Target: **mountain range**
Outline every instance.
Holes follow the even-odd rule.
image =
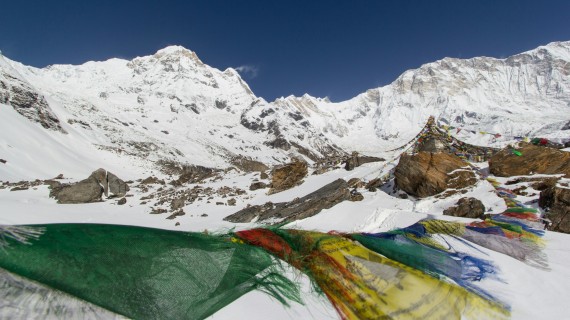
[[[159,170],[157,163],[189,164],[221,169],[234,166],[243,169],[243,162],[261,163],[269,166],[286,162],[292,157],[301,157],[311,163],[319,159],[347,154],[353,151],[373,155],[380,155],[407,142],[417,134],[431,115],[441,124],[457,128],[453,133],[466,142],[483,145],[504,145],[519,137],[544,137],[555,140],[566,140],[570,135],[570,41],[553,43],[503,59],[484,57],[465,59],[446,58],[406,71],[389,85],[369,90],[347,101],[333,102],[326,98],[288,96],[269,102],[256,95],[235,69],[220,70],[202,63],[195,52],[179,46],[167,47],[150,56],[138,57],[132,60],[114,59],[77,65],[53,65],[39,69],[0,56],[0,125],[2,129],[0,156],[6,163],[0,166],[0,179],[29,179],[50,177],[59,172],[80,177],[100,166],[121,172],[128,177],[152,170]]]

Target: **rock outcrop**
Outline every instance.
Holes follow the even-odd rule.
[[[129,186],[122,180],[115,175],[101,168],[92,173],[88,178],[73,184],[62,184],[58,183],[50,184],[51,187],[50,196],[56,198],[58,203],[65,204],[73,204],[82,203],[101,202],[103,193],[107,197],[123,197],[129,190]]]
[[[23,80],[14,72],[6,72],[10,70],[0,70],[0,103],[4,103],[12,106],[18,113],[32,121],[36,122],[46,129],[67,133],[62,127],[59,119],[50,107],[45,97],[29,84]]]
[[[267,184],[263,182],[254,182],[250,185],[249,190],[251,191],[255,191],[255,190],[267,188]]]
[[[306,176],[308,172],[308,168],[307,163],[303,161],[296,160],[292,162],[272,169],[272,177],[271,188],[267,194],[272,194],[280,192],[291,188],[301,184]]]
[[[442,192],[447,189],[461,189],[475,184],[477,180],[475,175],[466,162],[454,155],[443,153],[420,152],[414,155],[403,154],[398,164],[395,169],[395,181],[398,188],[410,194],[421,198],[435,195]]]
[[[483,216],[485,212],[485,208],[482,202],[476,198],[468,197],[463,198],[459,199],[455,206],[449,208],[444,210],[443,214],[445,215],[458,217],[473,218],[475,219]]]
[[[553,148],[537,146],[527,143],[521,143],[518,148],[508,147],[495,154],[489,161],[490,171],[494,175],[503,177],[523,175],[540,174],[564,174],[566,178],[570,178],[570,153]]]
[[[348,184],[344,179],[338,179],[333,182],[305,196],[289,202],[279,203],[274,203],[268,202],[263,205],[256,205],[245,208],[223,219],[235,223],[241,223],[250,222],[254,220],[263,221],[270,219],[274,219],[278,221],[288,222],[303,219],[317,214],[324,209],[330,208],[343,201],[349,200],[356,201],[361,200],[358,193],[351,194]]]
[[[345,168],[348,172],[359,166],[366,163],[375,162],[385,161],[385,159],[377,157],[365,156],[359,156],[357,152],[353,152],[351,156],[345,160]]]
[[[551,223],[548,227],[549,230],[566,233],[570,233],[570,188],[567,186],[552,184],[540,193],[539,202],[539,206],[547,210],[545,217],[551,221]]]
[[[58,203],[63,204],[71,204],[86,203],[99,202],[101,201],[104,190],[95,177],[91,176],[86,179],[73,184],[63,184],[57,187],[52,188],[50,192],[50,197],[56,198]]]
[[[231,164],[238,168],[240,170],[246,172],[263,172],[269,169],[265,164],[259,161],[253,160],[247,157],[239,155],[231,159]]]

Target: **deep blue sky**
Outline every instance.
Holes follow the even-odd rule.
[[[250,72],[242,74],[256,94],[270,100],[280,96],[309,94],[322,97],[327,96],[336,101],[348,99],[368,89],[388,84],[404,71],[447,56],[465,58],[480,56],[506,57],[554,41],[570,40],[570,1],[497,1],[493,0],[453,1],[272,1],[244,1],[236,0],[182,1],[60,0],[54,1],[0,0],[0,50],[11,59],[39,67],[57,63],[78,64],[91,60],[105,60],[113,57],[130,58],[152,54],[166,45],[178,44],[195,51],[204,62],[219,69],[248,65],[257,69],[256,74]]]

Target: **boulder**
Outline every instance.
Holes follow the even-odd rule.
[[[72,204],[85,203],[100,202],[104,190],[96,178],[91,176],[86,179],[73,184],[60,185],[51,189],[50,196],[56,198],[58,203],[63,204]]]
[[[449,189],[461,189],[473,185],[477,182],[477,178],[466,162],[454,155],[443,153],[420,152],[414,155],[403,154],[400,158],[399,162],[395,169],[395,182],[398,188],[410,194],[421,198],[435,195]]]
[[[128,184],[114,174],[110,172],[107,172],[107,176],[108,190],[110,193],[120,197],[124,196],[129,190],[129,188]]]
[[[250,191],[254,191],[255,190],[267,188],[267,184],[263,182],[254,182],[249,186]]]
[[[495,175],[503,177],[536,174],[564,174],[566,178],[570,178],[570,153],[553,148],[537,146],[527,143],[521,143],[519,148],[508,147],[495,154],[489,161],[490,172]],[[521,153],[520,157],[517,153]]]
[[[333,182],[301,198],[297,198],[290,202],[276,203],[268,202],[263,205],[256,205],[247,207],[223,219],[235,223],[250,222],[254,220],[261,221],[272,219],[285,222],[289,222],[306,218],[317,214],[324,209],[330,208],[343,201],[349,200],[356,201],[361,200],[357,194],[352,195],[348,187],[348,183],[342,179],[338,179]]]
[[[303,178],[307,175],[308,171],[307,163],[303,161],[296,160],[292,162],[272,169],[272,179],[271,188],[267,194],[272,194],[280,192],[294,187],[301,184],[303,182]]]
[[[127,200],[124,196],[123,198],[119,199],[117,202],[118,205],[122,205],[126,204]]]
[[[48,180],[44,183],[49,184],[51,189],[50,196],[56,198],[59,203],[84,203],[99,202],[104,193],[107,197],[110,194],[117,197],[124,197],[129,189],[128,185],[122,180],[115,175],[109,172],[104,169],[100,168],[91,173],[91,174],[87,179],[71,184],[62,184],[53,180]]]
[[[98,181],[102,185],[105,196],[109,197],[109,194],[119,197],[123,197],[129,190],[128,185],[122,180],[112,173],[102,168],[101,168],[94,171],[90,176]]]
[[[483,216],[485,212],[485,208],[482,202],[476,198],[468,197],[463,198],[459,199],[455,206],[445,209],[443,213],[445,215],[458,217],[475,218],[479,218]]]
[[[354,202],[356,201],[360,201],[364,200],[364,198],[362,194],[355,189],[353,189],[350,193],[350,198],[349,200]]]
[[[548,226],[548,230],[566,233],[570,233],[570,187],[553,184],[541,192],[539,198],[539,206],[546,210],[545,218],[549,219],[552,223]]]
[[[345,161],[345,168],[348,172],[359,166],[366,163],[374,162],[385,161],[385,159],[377,157],[365,156],[359,156],[357,152],[353,152],[351,156],[347,159]]]

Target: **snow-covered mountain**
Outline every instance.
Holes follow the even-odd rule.
[[[570,41],[551,43],[533,50],[502,59],[483,57],[468,59],[445,58],[405,72],[389,85],[367,91],[350,100],[338,103],[305,95],[301,97],[292,96],[275,100],[272,104],[282,107],[294,107],[308,117],[311,124],[322,130],[327,137],[345,149],[354,149],[371,152],[389,146],[396,146],[415,135],[424,124],[430,115],[434,115],[440,123],[476,131],[499,133],[504,137],[503,141],[507,141],[515,136],[540,136],[554,138],[570,138],[570,110]],[[490,144],[492,135],[462,135],[468,142],[479,144]]]
[[[565,138],[570,132],[570,76],[570,42],[557,42],[504,59],[482,57],[464,60],[447,58],[405,72],[390,85],[369,90],[352,99],[337,103],[309,96],[280,98],[270,103],[255,95],[234,69],[222,71],[204,64],[193,51],[177,46],[167,47],[150,56],[139,57],[132,60],[112,59],[102,62],[88,62],[79,66],[55,65],[40,69],[27,66],[0,56],[0,96],[2,129],[0,155],[10,166],[0,166],[0,178],[40,178],[48,174],[23,165],[27,158],[31,164],[41,158],[43,168],[51,168],[54,172],[89,172],[95,167],[117,166],[132,173],[148,170],[158,160],[225,168],[247,158],[270,165],[286,161],[292,156],[303,156],[309,160],[355,150],[367,153],[377,153],[404,143],[417,133],[431,114],[441,123],[472,130],[501,133],[503,143],[516,136],[536,135],[553,138]],[[462,138],[472,143],[491,144],[491,136],[471,134],[464,130]],[[21,135],[25,132],[35,138],[31,143]],[[68,156],[81,151],[81,155],[61,157],[63,149]]]

